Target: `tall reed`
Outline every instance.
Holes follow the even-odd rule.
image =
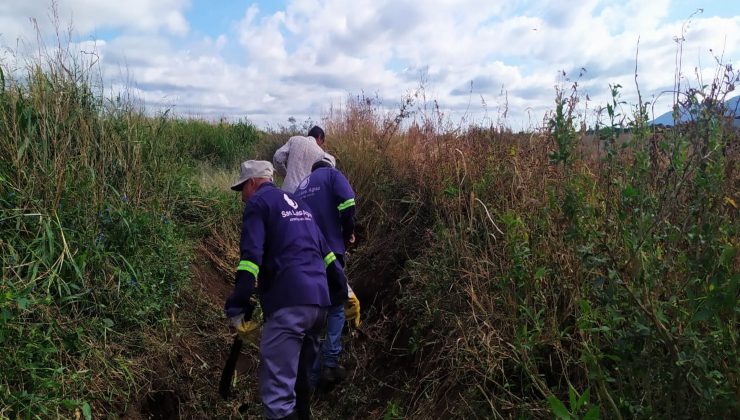
[[[737,416],[738,410],[737,302],[740,261],[738,257],[737,190],[738,133],[720,105],[737,81],[737,74],[727,65],[704,91],[690,91],[676,107],[695,110],[692,123],[661,131],[649,126],[645,104],[637,103],[628,115],[619,115],[620,89],[617,85],[596,131],[598,150],[583,141],[594,138],[582,131],[574,111],[581,98],[576,89],[559,91],[545,131],[516,135],[498,128],[446,127],[437,113],[416,104],[411,96],[396,114],[388,114],[365,98],[353,99],[327,117],[327,132],[338,138],[334,151],[358,194],[358,208],[367,241],[350,261],[350,278],[368,306],[368,328],[378,341],[366,345],[367,352],[353,358],[357,366],[355,383],[376,385],[376,395],[358,386],[347,394],[357,401],[394,402],[388,409],[412,417],[551,417]],[[398,267],[389,279],[387,264]]]
[[[150,379],[147,373],[158,356],[145,346],[149,336],[166,337],[181,290],[186,290],[191,276],[189,264],[194,246],[236,208],[236,202],[222,193],[203,190],[196,180],[196,162],[204,161],[232,171],[250,150],[259,133],[248,123],[218,124],[196,121],[173,121],[165,114],[151,116],[124,94],[111,98],[104,96],[95,65],[72,53],[59,42],[20,72],[0,63],[0,255],[2,278],[0,285],[0,418],[99,417],[121,414]]]

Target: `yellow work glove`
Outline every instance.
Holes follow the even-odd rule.
[[[238,334],[239,334],[243,341],[256,344],[259,343],[260,337],[260,324],[252,320],[243,322],[240,326],[236,328]]]
[[[251,320],[247,321],[244,320],[243,314],[239,314],[241,315],[231,318],[231,322],[232,324],[243,341],[256,344],[259,342],[260,336],[260,327],[259,323]]]
[[[353,292],[350,292],[344,308],[345,314],[345,318],[350,324],[356,328],[359,327],[361,322],[360,317],[360,303],[356,296]]]

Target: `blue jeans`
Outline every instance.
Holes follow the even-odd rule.
[[[327,325],[326,337],[321,346],[321,357],[315,359],[311,373],[309,378],[311,387],[317,387],[319,380],[322,367],[336,367],[342,350],[342,332],[345,320],[344,304],[329,307],[327,315]]]

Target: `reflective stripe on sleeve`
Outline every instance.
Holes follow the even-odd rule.
[[[351,198],[342,203],[337,207],[339,211],[345,210],[346,209],[350,207],[355,205],[355,199],[353,198]]]
[[[325,267],[327,267],[333,262],[337,259],[336,258],[335,253],[331,252],[324,257]]]
[[[259,271],[259,266],[248,260],[241,260],[237,268],[237,271],[247,271],[254,275],[255,278],[257,278]]]

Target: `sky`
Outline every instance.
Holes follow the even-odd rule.
[[[361,95],[375,99],[391,112],[406,96],[423,86],[428,105],[436,102],[446,118],[460,124],[504,124],[515,130],[537,128],[546,112],[554,108],[555,86],[567,87],[576,79],[584,99],[580,107],[588,115],[609,101],[609,84],[621,84],[625,101],[635,101],[635,55],[642,99],[651,102],[656,116],[670,109],[676,69],[677,39],[682,39],[682,85],[695,87],[712,79],[719,59],[738,68],[740,57],[740,1],[721,0],[578,0],[352,0],[224,1],[189,0],[57,0],[56,9],[60,26],[73,28],[71,50],[95,59],[104,84],[110,92],[126,91],[141,99],[151,113],[169,109],[176,115],[212,119],[246,119],[264,128],[288,125],[288,119],[320,121],[330,108],[342,107],[350,97]],[[34,20],[47,44],[54,33],[50,0],[1,0],[0,5],[0,61],[16,70],[38,49]]]

